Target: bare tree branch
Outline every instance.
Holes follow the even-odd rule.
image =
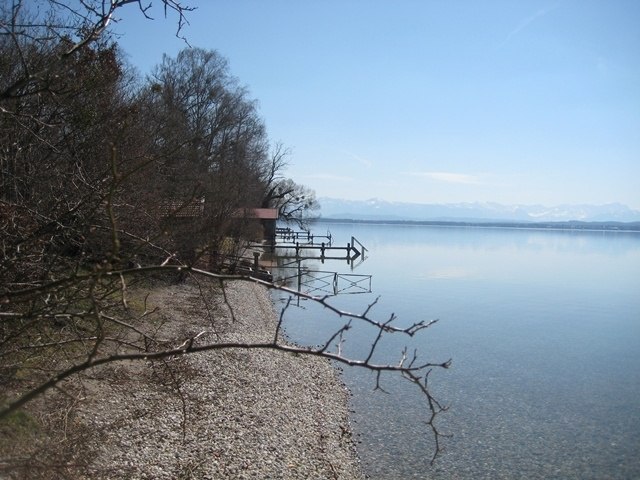
[[[223,350],[257,350],[266,349],[283,352],[321,357],[347,365],[366,369],[376,373],[375,389],[385,392],[381,382],[383,373],[397,373],[417,387],[423,395],[429,414],[427,423],[436,441],[436,449],[432,462],[440,451],[440,433],[435,423],[437,415],[447,410],[429,391],[427,380],[433,368],[449,368],[450,360],[443,362],[420,362],[416,352],[409,357],[405,348],[398,363],[377,363],[372,360],[384,335],[393,333],[406,335],[410,337],[434,323],[417,322],[408,327],[397,327],[393,324],[397,318],[394,314],[382,322],[372,319],[369,314],[374,302],[366,308],[362,315],[340,310],[329,303],[328,297],[315,297],[257,279],[245,276],[216,274],[186,266],[166,265],[103,272],[88,275],[83,278],[113,277],[122,278],[143,273],[181,271],[195,276],[213,279],[223,283],[227,281],[248,281],[310,300],[319,304],[333,313],[347,319],[346,323],[335,331],[320,345],[315,347],[291,345],[281,340],[284,310],[290,305],[290,299],[282,311],[270,342],[250,343],[240,342],[218,342],[202,344],[198,342],[204,332],[200,332],[182,341],[178,346],[153,350],[147,349],[151,345],[159,346],[168,340],[160,341],[129,324],[113,317],[101,314],[96,318],[110,321],[135,333],[147,341],[144,351],[109,354],[99,354],[99,346],[107,339],[103,334],[93,338],[94,347],[85,361],[73,365],[57,373],[4,406],[0,413],[0,418],[10,414],[65,379],[82,372],[109,363],[125,361],[161,361],[178,356],[200,352]],[[342,348],[345,339],[344,334],[350,330],[354,321],[360,321],[377,328],[377,335],[363,358],[352,358],[344,355]],[[18,295],[28,295],[42,290],[33,288],[21,291]],[[225,304],[230,308],[230,301],[226,298],[223,287],[222,292]],[[16,298],[19,292],[7,292],[10,298]],[[232,307],[229,314],[235,319]]]

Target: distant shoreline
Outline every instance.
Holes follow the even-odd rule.
[[[607,232],[622,233],[640,233],[640,222],[592,222],[572,221],[550,222],[517,222],[495,221],[467,221],[407,220],[349,219],[319,217],[311,222],[314,223],[366,224],[389,225],[422,226],[449,227],[494,228],[529,230],[546,230]]]

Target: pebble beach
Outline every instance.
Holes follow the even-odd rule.
[[[205,479],[363,479],[348,420],[348,392],[340,380],[336,369],[325,359],[266,350],[233,349],[189,354],[153,364],[115,364],[102,374],[120,379],[116,383],[95,381],[77,419],[94,431],[89,478],[130,479],[171,479],[182,478]],[[218,342],[263,342],[272,338],[278,317],[267,290],[262,286],[246,282],[231,282],[225,289],[226,303],[219,293],[209,296],[208,285],[190,282],[153,289],[148,301],[162,317],[158,322],[156,336],[185,338],[201,333],[198,344]]]

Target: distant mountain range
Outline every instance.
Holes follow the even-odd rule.
[[[549,207],[540,205],[505,205],[494,203],[420,204],[412,203],[392,202],[376,199],[358,201],[322,197],[318,199],[321,206],[320,214],[322,219],[342,219],[366,221],[433,221],[482,223],[487,222],[567,222],[571,221],[592,222],[640,222],[640,212],[618,203],[602,205],[562,205]]]

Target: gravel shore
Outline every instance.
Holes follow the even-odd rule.
[[[97,376],[78,419],[96,433],[92,446],[91,478],[128,479],[171,479],[184,478],[207,479],[363,479],[348,424],[348,393],[331,365],[322,359],[263,350],[227,350],[193,354],[153,364],[115,364]],[[273,337],[277,316],[267,290],[259,285],[245,282],[233,282],[226,287],[227,306],[218,295],[210,295],[210,287],[191,283],[161,287],[153,290],[147,302],[158,309],[158,336],[185,338],[204,331],[197,344],[225,341],[262,342]],[[100,375],[118,378],[118,382],[100,382]]]

